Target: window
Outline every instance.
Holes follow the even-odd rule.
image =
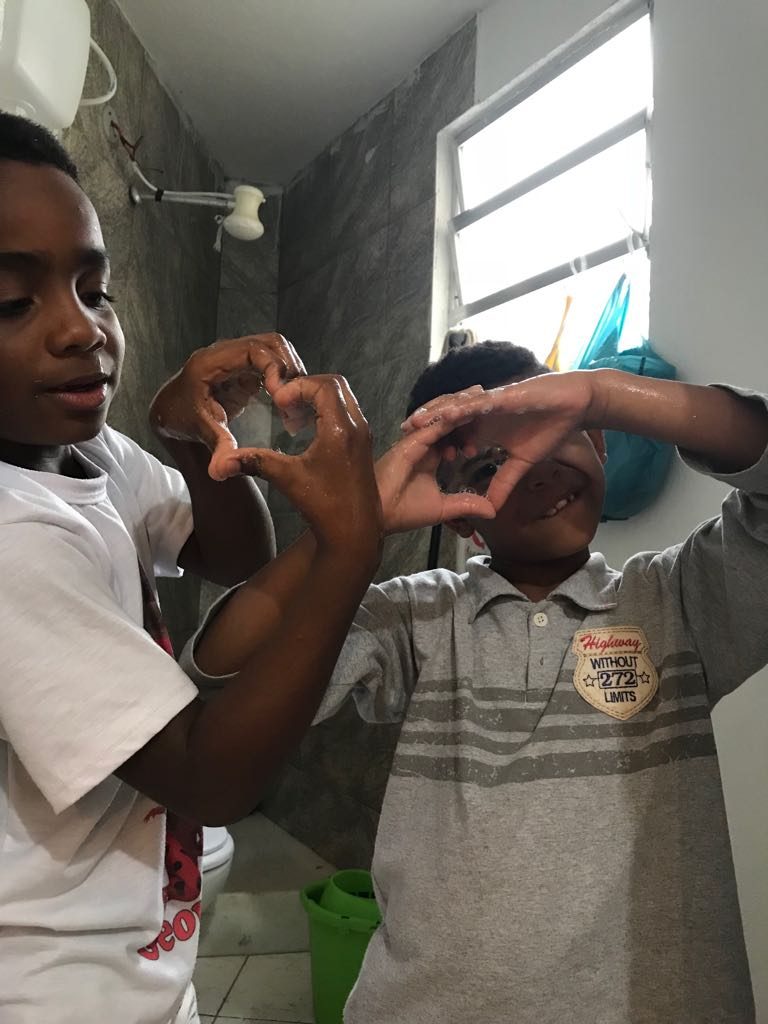
[[[620,273],[627,272],[632,284],[632,298],[624,335],[629,344],[648,332],[650,193],[650,165],[647,140],[652,91],[651,29],[648,3],[624,0],[578,37],[454,129],[449,129],[453,188],[449,236],[452,267],[448,327],[471,327],[479,337],[515,341],[530,346],[539,358],[546,359],[559,332],[562,363],[567,366],[590,336]]]

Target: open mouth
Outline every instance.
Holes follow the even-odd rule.
[[[547,519],[555,517],[564,509],[574,502],[579,495],[578,493],[572,492],[559,500],[550,508],[543,513],[539,518],[542,519]]]
[[[63,384],[49,389],[48,393],[72,408],[84,410],[96,410],[106,402],[110,377],[104,373],[99,373],[71,380]]]
[[[51,388],[51,391],[60,392],[80,392],[90,390],[101,386],[108,383],[109,379],[108,375],[103,373],[96,373],[76,378],[57,386]]]

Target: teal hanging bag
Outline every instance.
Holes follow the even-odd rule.
[[[657,498],[665,483],[674,455],[674,447],[636,435],[610,430],[605,432],[607,449],[606,478],[606,494],[602,521],[626,520],[644,510]],[[621,350],[619,346],[629,303],[630,285],[626,275],[622,275],[607,302],[592,336],[576,361],[573,369],[594,369],[609,368],[660,379],[674,380],[677,376],[676,368],[657,354],[646,338],[637,347]]]

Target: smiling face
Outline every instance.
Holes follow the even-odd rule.
[[[605,491],[605,479],[601,460],[602,439],[584,434],[575,434],[553,457],[535,465],[520,482],[492,521],[457,520],[452,526],[465,536],[476,529],[482,535],[494,556],[522,563],[544,562],[569,558],[588,548],[593,539],[600,521]]]
[[[109,266],[98,220],[91,204],[78,185],[57,168],[0,160],[0,457],[14,462],[8,451],[19,445],[46,448],[71,445],[94,437],[103,426],[122,369],[124,336],[107,296]]]
[[[605,449],[602,432],[576,432],[549,458],[533,466],[517,485],[493,520],[455,519],[448,525],[465,537],[476,531],[482,535],[494,557],[503,561],[529,565],[567,559],[587,551],[599,525],[605,493],[605,477],[603,468]],[[505,447],[494,438],[505,434],[503,417],[495,424],[493,415],[482,420],[473,440],[479,449],[478,455],[466,460],[460,458],[448,467],[443,465],[443,486],[450,491],[469,489],[482,494],[486,492],[493,476],[506,457]]]

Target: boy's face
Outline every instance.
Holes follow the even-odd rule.
[[[120,377],[125,339],[106,295],[110,273],[98,219],[90,202],[76,183],[55,168],[0,160],[0,441],[43,447],[73,444],[94,437],[102,427]]]
[[[451,522],[451,527],[464,537],[479,532],[495,558],[525,564],[538,563],[570,558],[588,548],[593,539],[600,521],[605,493],[605,477],[603,467],[606,449],[601,431],[575,432],[550,458],[533,466],[521,480],[493,520],[460,519]],[[504,435],[509,435],[509,421],[502,416],[488,416],[479,421],[472,430],[473,443],[478,447],[478,456],[458,464],[450,489],[457,490],[466,487],[484,494],[506,447]],[[513,437],[506,443],[513,445]]]

